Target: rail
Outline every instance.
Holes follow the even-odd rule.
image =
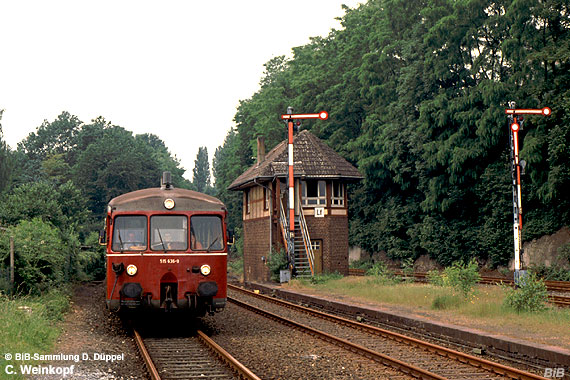
[[[416,348],[439,355],[476,368],[480,368],[511,379],[528,380],[546,379],[545,378],[534,374],[484,359],[458,351],[387,330],[334,315],[302,306],[266,295],[255,293],[229,284],[228,288],[248,295],[252,297],[295,310],[326,320],[380,337],[403,343]],[[260,314],[265,314],[272,319],[279,320],[273,314],[266,311],[257,311],[255,307],[249,304],[239,301],[232,297],[228,297],[229,301],[250,309]],[[439,375],[433,374],[424,370],[420,371],[426,371],[422,374],[415,372],[408,372],[414,376],[422,379],[429,378],[443,378]],[[400,363],[390,363],[376,359],[372,359],[402,370]],[[286,323],[295,326],[296,322],[288,320],[282,323]],[[410,363],[404,363],[408,366],[414,366]],[[370,352],[368,348],[362,347]],[[351,349],[347,344],[346,348]],[[434,375],[438,377],[430,377]],[[324,333],[318,330],[319,333]]]
[[[201,344],[195,343],[202,347],[205,346],[220,360],[226,363],[230,370],[234,372],[240,379],[253,380],[259,380],[261,379],[200,330],[196,330],[196,336]],[[161,380],[161,376],[149,350],[139,332],[134,329],[134,336],[136,344],[148,370],[152,380]],[[172,368],[162,368],[162,370],[168,377],[169,372],[177,372],[178,378],[188,378],[192,377],[192,364],[195,364],[200,367],[204,366],[203,358],[193,363],[188,362],[184,363],[175,363],[176,369]],[[172,366],[172,361],[164,360],[165,355],[164,352],[177,352],[185,355],[189,352],[184,352],[185,346],[177,346],[175,342],[173,346],[168,345],[166,351],[164,351],[165,347],[160,347],[162,351],[157,351],[157,347],[154,347],[154,353],[158,358],[158,364],[162,363],[162,366]],[[209,368],[210,373],[201,373],[201,378],[210,379],[229,378],[215,368],[216,367]],[[190,340],[182,340],[189,345],[194,341]],[[200,352],[200,349],[192,351],[192,355]],[[196,356],[189,355],[189,357],[196,361]],[[222,372],[227,370],[225,368]]]
[[[303,324],[256,307],[250,304],[228,297],[228,301],[262,316],[291,327],[328,342],[339,346],[347,350],[398,370],[419,379],[434,380],[447,380],[446,378],[425,370],[418,367],[367,348],[362,346],[323,332]]]
[[[311,271],[311,275],[314,276],[314,252],[313,252],[309,233],[308,229],[302,208],[299,194],[297,194],[297,200],[300,208],[299,217],[299,224],[303,239],[303,242],[305,247],[305,251],[308,259],[309,265]]]

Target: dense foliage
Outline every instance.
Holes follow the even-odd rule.
[[[44,293],[47,289],[78,279],[101,278],[104,274],[104,253],[97,243],[97,230],[103,228],[103,217],[107,202],[112,198],[123,193],[149,187],[159,187],[162,170],[170,170],[175,187],[193,188],[192,183],[183,178],[184,170],[177,159],[171,155],[163,141],[151,134],[134,135],[123,128],[111,124],[100,117],[87,124],[67,112],[63,112],[57,119],[51,122],[46,121],[18,145],[17,150],[11,151],[3,141],[0,128],[0,223],[3,229],[0,233],[0,291],[8,288],[8,267],[9,236],[13,236],[15,243],[15,280],[17,293]]]
[[[521,157],[528,162],[523,180],[524,240],[537,238],[570,223],[570,172],[570,125],[566,116],[570,109],[570,6],[566,0],[504,0],[492,2],[479,0],[371,0],[355,9],[346,8],[341,29],[293,49],[293,57],[276,56],[266,63],[259,91],[240,103],[235,117],[236,127],[229,131],[222,146],[216,150],[213,158],[214,190],[210,186],[207,149],[198,151],[193,183],[183,178],[184,170],[156,135],[136,135],[99,117],[86,124],[68,112],[42,124],[13,150],[5,144],[0,123],[0,224],[9,231],[0,231],[0,285],[5,283],[8,235],[16,235],[16,261],[31,268],[17,269],[18,288],[27,292],[43,291],[44,283],[49,286],[84,276],[84,272],[101,274],[102,252],[93,248],[106,203],[114,196],[137,189],[157,186],[162,170],[171,170],[174,186],[214,192],[229,208],[228,227],[236,231],[240,251],[241,193],[227,191],[227,186],[252,164],[258,135],[263,135],[269,150],[286,137],[286,127],[277,118],[291,105],[299,112],[330,111],[328,121],[306,121],[304,125],[357,167],[366,179],[350,188],[350,242],[370,252],[386,251],[391,258],[408,259],[427,253],[443,265],[476,257],[496,265],[506,264],[512,253],[512,201],[507,118],[504,113],[508,101],[516,101],[519,107],[532,108],[551,107],[551,117],[527,116],[522,134]],[[47,244],[57,257],[37,246]]]
[[[508,101],[515,101],[520,108],[553,108],[551,117],[527,117],[523,128],[521,157],[528,163],[523,181],[523,205],[525,214],[524,241],[550,233],[570,222],[570,178],[570,125],[566,116],[570,108],[570,7],[567,1],[553,0],[536,1],[516,0],[487,1],[477,0],[370,0],[356,9],[347,9],[342,21],[343,29],[333,31],[325,38],[313,38],[309,44],[293,48],[293,58],[275,57],[266,63],[260,89],[249,99],[242,101],[235,116],[236,126],[216,153],[216,187],[222,198],[235,199],[225,191],[226,186],[250,165],[256,149],[255,138],[263,134],[270,149],[286,137],[285,126],[276,119],[291,105],[299,112],[330,111],[330,120],[306,122],[303,127],[309,129],[359,168],[366,180],[350,189],[350,240],[372,253],[383,250],[396,259],[428,254],[444,265],[473,257],[489,260],[494,265],[505,265],[512,253],[512,201],[507,118],[504,112]],[[236,214],[239,206],[229,202],[230,214]]]

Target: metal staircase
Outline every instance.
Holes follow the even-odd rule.
[[[305,248],[305,244],[298,216],[295,219],[295,226],[294,249],[294,254],[293,256],[295,265],[296,273],[295,272],[296,277],[300,277],[305,278],[312,276],[312,272],[311,265],[307,251]]]
[[[314,275],[314,255],[312,249],[309,233],[304,216],[301,211],[300,215],[296,216],[294,222],[294,237],[290,236],[288,221],[285,215],[283,204],[280,202],[281,209],[280,222],[281,229],[284,239],[285,246],[287,247],[288,258],[294,269],[293,274],[297,277],[310,277]]]

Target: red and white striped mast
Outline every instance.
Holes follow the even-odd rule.
[[[515,270],[515,282],[518,284],[520,276],[521,264],[522,242],[522,202],[521,179],[521,165],[524,169],[524,163],[519,158],[519,132],[522,126],[523,121],[523,117],[518,117],[515,115],[538,115],[549,116],[551,113],[551,109],[547,107],[540,109],[515,109],[515,102],[509,102],[509,108],[504,111],[508,115],[510,128],[511,153],[512,167],[513,191],[513,212],[514,216],[513,227],[514,240]]]
[[[288,175],[289,197],[289,231],[292,236],[294,233],[294,212],[295,206],[294,199],[295,201],[294,192],[294,168],[293,145],[293,133],[295,120],[306,119],[315,119],[326,120],[328,117],[328,112],[324,111],[313,114],[293,114],[293,107],[287,107],[287,114],[282,114],[280,119],[287,121],[288,129]]]

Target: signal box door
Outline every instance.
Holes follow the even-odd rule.
[[[322,246],[322,241],[323,240],[320,239],[316,240],[311,240],[311,244],[313,251],[315,262],[314,261],[315,269],[314,267],[315,273],[316,274],[321,274],[323,271],[323,267]]]

